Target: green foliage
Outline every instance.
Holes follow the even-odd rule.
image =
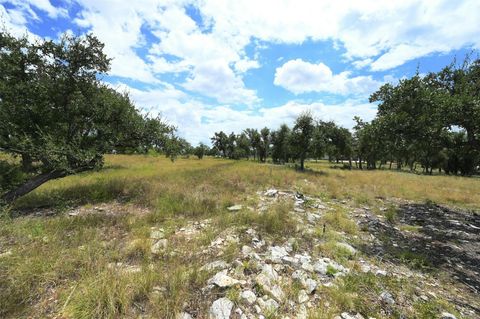
[[[42,40],[31,44],[26,37],[16,38],[2,30],[0,34],[0,107],[0,151],[21,158],[21,169],[23,174],[29,174],[32,179],[21,188],[11,189],[17,183],[10,183],[21,175],[10,170],[6,178],[10,180],[8,190],[13,190],[4,196],[5,200],[10,201],[30,191],[50,179],[101,167],[103,163],[103,154],[110,152],[146,152],[150,147],[161,148],[165,143],[165,135],[173,133],[173,128],[165,124],[158,118],[149,118],[140,114],[131,101],[126,93],[120,93],[102,83],[100,79],[109,69],[110,61],[103,52],[104,45],[94,36],[89,34],[81,37],[65,35],[57,42],[50,40]]]
[[[395,254],[400,260],[402,262],[410,266],[411,268],[425,271],[426,270],[431,270],[432,268],[431,262],[429,261],[427,257],[421,254],[413,252],[409,250],[403,250],[405,251],[396,252]]]
[[[358,146],[362,155],[369,154],[377,154],[372,160],[396,161],[397,168],[401,168],[403,164],[408,165],[413,171],[416,161],[422,165],[424,172],[431,174],[434,168],[442,169],[447,173],[467,175],[473,174],[480,163],[480,95],[478,88],[480,81],[480,59],[471,62],[468,57],[462,65],[458,66],[453,63],[439,72],[430,73],[423,77],[418,74],[408,79],[402,79],[397,85],[385,84],[378,91],[371,95],[370,102],[379,102],[379,109],[376,119],[367,125],[357,120],[356,134],[359,138]]]
[[[28,176],[26,172],[23,171],[19,165],[11,162],[10,161],[0,160],[0,194],[6,191],[23,183]]]
[[[272,151],[271,155],[274,163],[280,163],[284,164],[288,162],[292,155],[291,156],[289,141],[289,136],[291,132],[290,128],[285,124],[282,124],[278,130],[271,133]]]
[[[326,275],[333,277],[338,271],[336,268],[330,265],[328,265],[327,268]]]
[[[201,143],[194,149],[194,155],[198,157],[198,159],[202,159],[203,158],[205,154],[207,154],[209,150],[207,146],[205,144]]]
[[[312,116],[310,112],[306,112],[299,115],[296,120],[290,136],[290,144],[292,148],[292,153],[296,159],[300,159],[300,169],[304,171],[304,162],[308,155],[311,149],[311,140],[315,128],[314,125],[314,121]]]

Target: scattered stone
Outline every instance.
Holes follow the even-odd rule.
[[[242,245],[242,255],[245,257],[247,257],[253,254],[254,252],[253,248],[252,248],[248,246],[244,245],[243,247]]]
[[[309,299],[308,295],[306,291],[302,289],[302,290],[299,291],[298,298],[298,302],[300,303],[304,303],[308,301]]]
[[[0,258],[3,258],[11,255],[14,253],[10,250],[8,250],[2,253],[0,253]]]
[[[274,263],[282,263],[282,258],[288,256],[288,253],[285,247],[277,246],[272,246],[274,247],[270,247],[270,252],[269,259]]]
[[[328,263],[322,260],[318,260],[320,261],[315,262],[314,266],[313,264],[314,271],[320,274],[325,275],[327,274],[327,271]]]
[[[297,280],[303,285],[305,284],[306,280],[308,277],[304,271],[302,270],[296,270],[292,273],[291,277],[296,280]]]
[[[208,284],[213,284],[221,288],[227,288],[241,283],[237,280],[227,275],[227,269],[223,270],[224,271],[219,272],[212,277],[208,282]]]
[[[287,256],[283,257],[282,260],[283,262],[288,264],[294,267],[298,266],[299,264],[299,262],[298,258]]]
[[[234,303],[227,298],[223,297],[214,301],[210,308],[209,314],[211,319],[229,319]]]
[[[268,197],[273,197],[277,195],[278,194],[278,190],[271,188],[273,189],[269,189],[263,194]]]
[[[308,278],[305,282],[305,288],[307,293],[310,294],[316,289],[318,284],[317,283],[316,281],[310,278]]]
[[[239,211],[244,207],[241,205],[234,205],[229,207],[226,209],[232,212]]]
[[[302,262],[301,268],[304,270],[308,272],[314,272],[314,267],[308,262],[304,262],[303,264]]]
[[[164,287],[158,286],[154,286],[152,289],[154,293],[159,294],[167,292],[167,289]]]
[[[441,317],[439,318],[444,319],[457,319],[456,316],[453,315],[453,314],[446,312],[442,312]]]
[[[350,253],[351,255],[355,255],[356,253],[356,249],[350,245],[346,243],[345,243],[340,242],[335,245],[338,247],[344,249]]]
[[[307,221],[312,224],[315,224],[318,219],[320,218],[320,215],[313,213],[307,213]]]
[[[192,317],[189,313],[185,312],[183,312],[179,314],[176,319],[192,319]]]
[[[246,303],[250,305],[254,303],[257,299],[257,298],[254,292],[250,290],[244,290],[246,291],[242,291],[241,295],[240,293],[240,298],[245,301],[246,301]]]
[[[361,266],[361,270],[363,273],[367,273],[371,271],[371,266],[366,264],[362,264]]]
[[[229,265],[225,261],[219,260],[208,263],[200,268],[201,271],[209,271],[217,269],[223,269],[221,270],[228,268]]]
[[[168,245],[168,240],[166,239],[161,239],[152,245],[151,249],[151,253],[154,254],[158,254],[166,249]]]
[[[354,314],[356,315],[352,315],[346,312],[344,312],[344,314],[343,312],[339,318],[337,315],[337,318],[346,319],[364,319],[364,317],[359,313]]]
[[[385,291],[380,294],[380,300],[384,303],[390,305],[396,304],[395,303],[395,301],[392,295],[387,291]]]
[[[299,305],[297,313],[295,319],[307,319],[308,317],[308,313],[306,308],[304,304],[300,304],[302,305]]]
[[[378,270],[374,273],[378,276],[386,276],[387,274],[388,273],[384,270]]]
[[[261,299],[259,299],[258,302],[259,306],[268,314],[272,314],[273,313],[279,308],[279,304],[274,300],[272,299],[268,299],[265,301]]]
[[[150,237],[151,239],[156,240],[163,239],[164,237],[164,232],[163,228],[159,228],[153,227],[151,228]]]
[[[283,291],[280,286],[276,283],[279,278],[278,275],[271,265],[263,265],[262,271],[255,279],[256,284],[260,286],[261,289],[270,294],[279,301],[283,300],[285,295]]]
[[[305,209],[304,209],[300,207],[296,206],[295,208],[294,206],[294,212],[299,213],[305,213]]]

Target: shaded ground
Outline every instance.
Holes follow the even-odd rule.
[[[457,210],[433,204],[422,204],[402,203],[396,211],[390,213],[388,220],[380,216],[368,212],[362,215],[361,225],[377,238],[361,249],[367,254],[379,256],[393,262],[402,262],[407,264],[412,268],[421,269],[434,273],[446,272],[453,283],[462,285],[467,295],[474,297],[465,299],[452,293],[452,301],[457,304],[470,309],[480,316],[480,308],[478,297],[480,290],[480,214],[470,211]]]

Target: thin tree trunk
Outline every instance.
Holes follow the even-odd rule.
[[[8,192],[1,197],[7,204],[11,203],[16,199],[32,191],[46,182],[50,180],[66,176],[68,174],[64,171],[57,171],[55,170],[50,172],[41,174],[34,177],[15,189]]]
[[[32,159],[30,155],[28,154],[23,154],[21,155],[22,161],[22,167],[23,171],[27,172],[31,172],[32,170]]]
[[[63,170],[55,170],[35,176],[20,186],[15,189],[10,191],[3,195],[2,195],[1,199],[8,204],[12,203],[16,199],[32,191],[50,180],[65,177],[65,176],[82,172],[94,169],[96,161],[99,159],[94,157],[89,163],[82,167],[79,167],[70,173]]]

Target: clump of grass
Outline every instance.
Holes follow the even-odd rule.
[[[328,239],[317,246],[321,253],[321,255],[326,256],[335,260],[341,263],[345,263],[354,258],[354,256],[349,250],[342,246],[338,245],[338,241],[334,239]]]
[[[134,239],[127,244],[125,254],[125,258],[129,261],[131,262],[136,261],[147,261],[150,256],[150,252],[151,246],[152,244],[150,240],[144,239]]]
[[[240,301],[240,297],[241,289],[237,286],[236,286],[228,289],[226,293],[226,297],[236,304],[238,304]]]
[[[201,289],[205,284],[210,274],[204,271],[199,271],[197,265],[187,264],[183,261],[177,259],[172,261],[163,267],[158,267],[161,269],[160,280],[155,284],[164,289],[162,293],[151,297],[148,304],[152,316],[160,318],[175,318],[174,314],[180,312],[186,303],[202,308],[201,301],[202,296]]]
[[[330,287],[322,287],[320,293],[325,302],[329,303],[329,310],[333,310],[333,313],[345,311],[352,312],[358,312],[365,316],[372,317],[381,317],[381,305],[378,301],[378,294],[387,287],[391,290],[395,287],[400,288],[394,284],[387,282],[387,278],[379,278],[373,274],[349,274],[337,279],[337,285]],[[315,313],[319,313],[313,318],[327,318],[331,312],[321,311],[321,305]]]
[[[131,311],[134,302],[143,302],[147,299],[152,287],[152,282],[149,276],[150,272],[146,270],[138,273],[130,274],[123,274],[113,270],[107,270],[83,281],[72,296],[65,310],[66,314],[75,318],[115,318],[124,316]]]
[[[327,268],[326,275],[333,277],[335,276],[335,274],[339,271],[336,268],[330,265],[328,265]]]
[[[401,262],[407,264],[410,268],[426,271],[432,270],[433,268],[431,263],[426,256],[423,255],[418,253],[413,252],[409,250],[401,250],[403,251],[395,252],[396,257],[400,259]]]
[[[397,222],[398,218],[398,214],[397,209],[395,206],[391,205],[387,207],[384,213],[384,215],[386,219],[390,224],[394,224]]]
[[[422,226],[413,225],[409,225],[404,224],[399,226],[399,228],[403,231],[415,232],[415,233],[419,232],[422,227]]]
[[[453,314],[458,317],[461,317],[459,313],[455,309],[453,306],[442,300],[438,299],[432,299],[427,301],[418,301],[413,304],[413,308],[419,319],[420,318],[435,318],[440,317],[441,313],[445,311]]]
[[[239,250],[239,245],[236,243],[234,242],[230,242],[223,250],[223,257],[227,262],[231,262],[235,259],[238,254]]]
[[[285,201],[281,201],[271,206],[267,211],[262,213],[251,211],[244,211],[233,214],[230,218],[223,221],[225,223],[232,223],[239,226],[252,227],[256,227],[259,232],[268,234],[274,237],[284,237],[295,233],[295,227],[292,227],[294,224],[289,213],[292,209],[292,203]]]
[[[332,210],[327,212],[323,217],[322,224],[325,224],[328,230],[335,229],[333,230],[344,232],[348,234],[353,235],[358,232],[358,228],[356,223],[352,219],[348,217],[347,213],[341,207],[337,207]]]

